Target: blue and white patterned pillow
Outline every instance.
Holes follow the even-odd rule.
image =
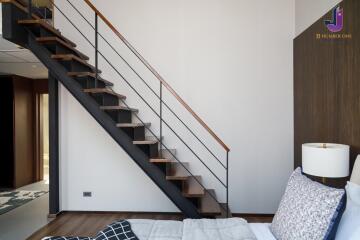
[[[278,210],[271,225],[271,231],[278,240],[326,240],[333,239],[335,234],[338,222],[345,207],[345,190],[339,189],[331,188],[311,180],[302,174],[301,168],[297,168],[290,177],[285,193],[282,199]]]
[[[92,238],[88,237],[68,237],[62,236],[58,236],[56,237],[48,237],[41,239],[44,240],[93,240]]]
[[[109,225],[104,229],[98,233],[94,240],[139,240],[132,231],[131,226],[129,222],[125,220],[120,220]]]
[[[87,237],[64,237],[66,236],[50,237],[45,238],[42,240],[139,240],[133,232],[131,228],[131,226],[129,222],[125,220],[120,220],[108,225],[107,226],[107,227],[101,231],[99,232],[95,238]]]

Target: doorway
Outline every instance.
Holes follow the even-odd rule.
[[[43,181],[47,184],[49,184],[49,93],[41,93],[37,95],[38,101],[38,107],[37,128],[38,133],[36,134],[39,138],[37,142],[38,143],[37,148],[39,153],[38,156],[38,163],[37,165],[39,174],[38,181]]]
[[[50,180],[49,171],[49,163],[50,159],[49,154],[49,98],[49,85],[47,79],[43,79],[41,80],[34,80],[33,86],[34,106],[35,116],[34,123],[35,121],[34,127],[35,145],[34,143],[35,159],[35,163],[34,167],[36,172],[35,181],[44,183],[48,185]]]
[[[23,206],[32,201],[40,201],[40,198],[45,199],[49,199],[49,123],[48,79],[33,79],[12,75],[2,75],[0,78],[3,85],[4,94],[1,95],[0,104],[4,114],[0,121],[1,143],[1,150],[4,154],[0,166],[0,216],[10,211],[15,214],[16,209]],[[46,209],[48,205],[46,202],[41,207]]]

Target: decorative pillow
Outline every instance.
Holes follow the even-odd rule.
[[[338,222],[341,217],[341,213],[345,206],[345,191],[341,189],[336,189],[328,187],[311,180],[302,174],[301,168],[297,168],[290,177],[285,193],[282,199],[278,210],[271,225],[271,231],[278,240],[316,240],[331,239],[332,233],[336,233],[336,222]]]
[[[88,237],[46,237],[48,238],[43,238],[43,240],[93,240],[92,238]]]
[[[42,240],[139,240],[133,232],[131,228],[131,226],[129,222],[125,220],[120,220],[118,221],[113,223],[107,226],[106,228],[99,232],[95,238],[85,237],[49,237]]]
[[[353,234],[354,235],[357,230],[360,230],[360,185],[350,182],[348,182],[346,187],[347,199],[346,209],[342,217],[336,236],[336,240],[347,240],[351,238]],[[359,238],[356,239],[360,239],[360,236]]]
[[[97,236],[93,239],[96,240],[129,240],[127,239],[135,240],[139,240],[132,231],[131,226],[129,222],[125,220],[120,220],[109,225],[103,230],[99,232]]]

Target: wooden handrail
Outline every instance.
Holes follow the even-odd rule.
[[[208,126],[191,108],[176,92],[163,78],[142,56],[127,40],[115,27],[89,0],[84,0],[87,4],[104,22],[121,40],[139,59],[155,76],[170,92],[189,112],[215,139],[228,153],[230,150],[227,146]]]

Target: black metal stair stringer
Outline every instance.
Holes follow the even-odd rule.
[[[163,172],[149,161],[149,157],[133,144],[132,141],[126,133],[117,127],[114,121],[105,113],[101,110],[95,100],[85,93],[83,91],[80,85],[70,77],[67,74],[67,70],[59,63],[55,60],[51,59],[51,53],[44,47],[37,42],[34,35],[28,30],[28,37],[27,48],[33,52],[37,57],[62,84],[94,118],[125,151],[148,176],[167,196],[187,217],[194,218],[201,218],[201,215],[191,201],[184,197],[179,189],[171,182],[167,181]]]

